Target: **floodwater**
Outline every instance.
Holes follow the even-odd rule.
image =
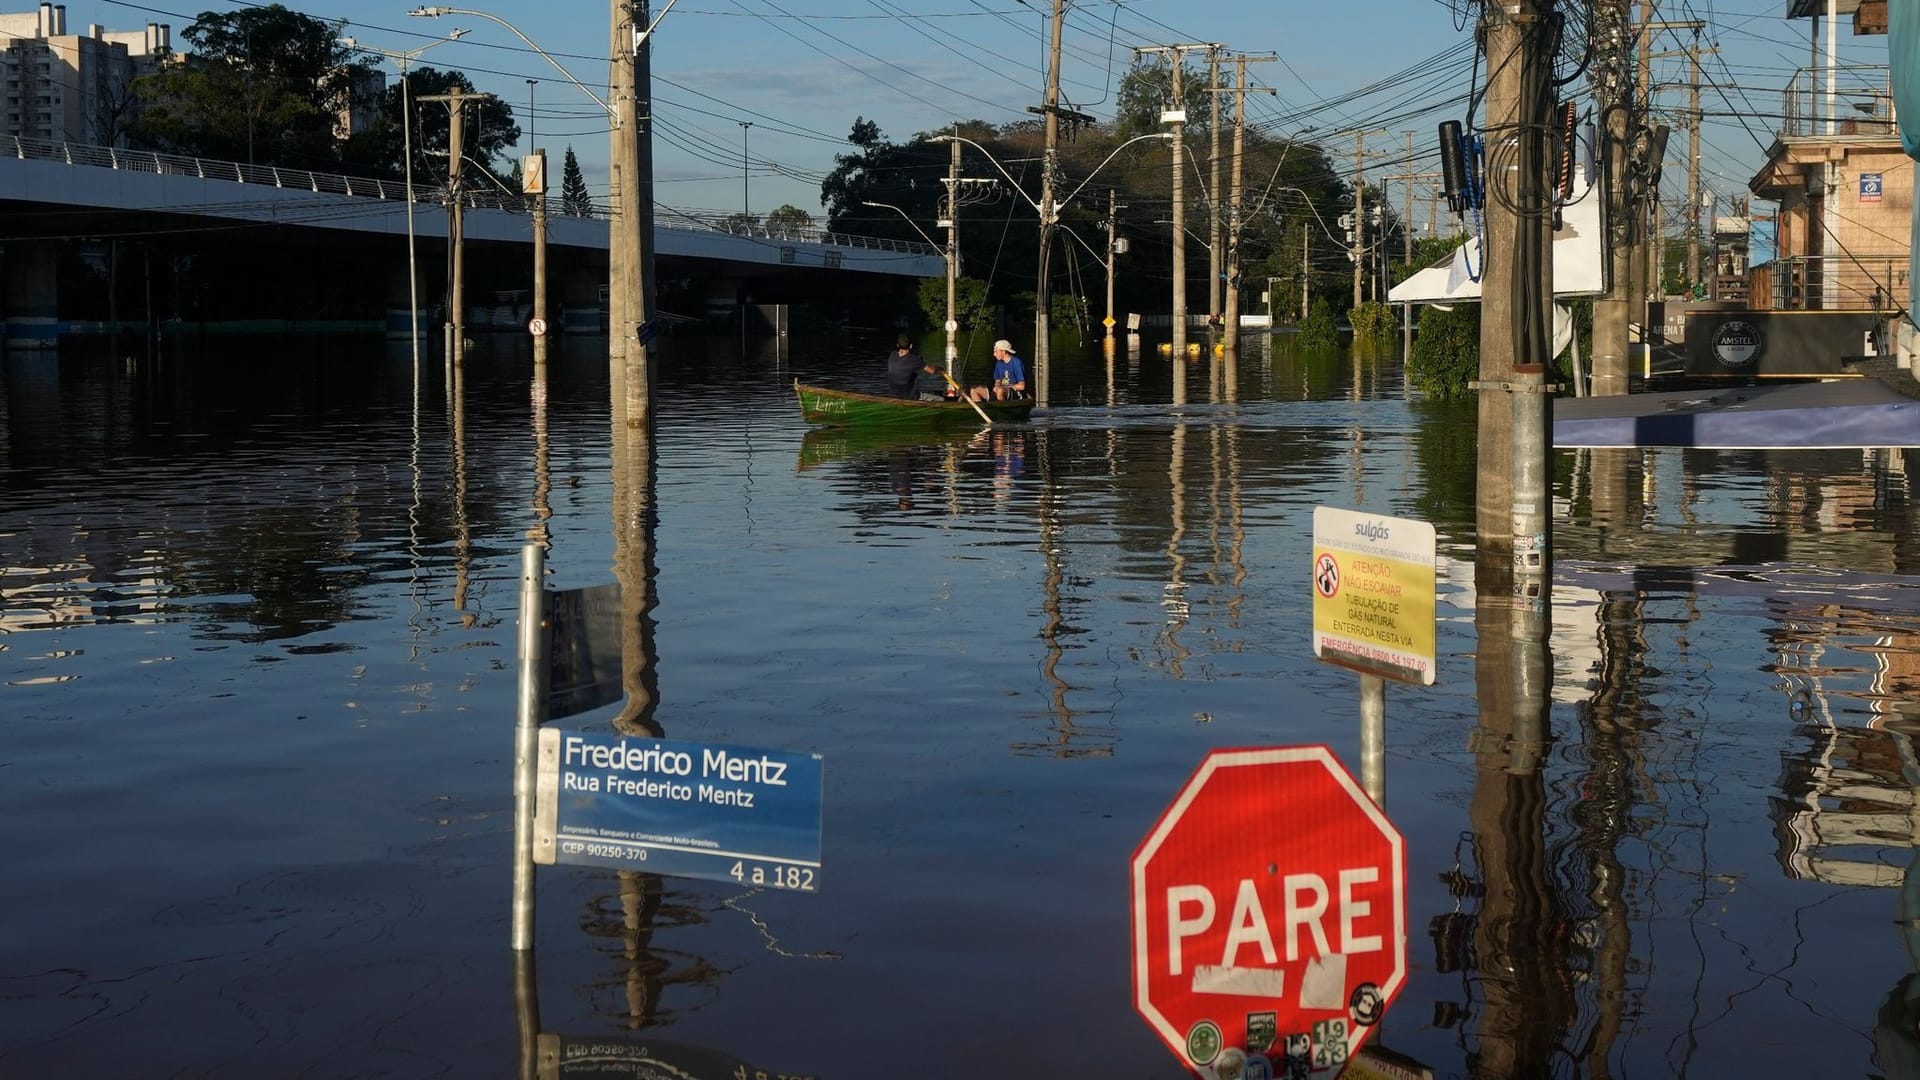
[[[1225,369],[1196,361],[1176,407],[1167,360],[1079,353],[1053,376],[1056,407],[1027,427],[881,447],[805,435],[790,382],[879,386],[878,344],[812,341],[742,359],[732,342],[674,341],[659,360],[654,440],[614,436],[603,342],[572,342],[537,385],[526,356],[480,350],[456,395],[384,343],[290,343],[141,362],[8,355],[0,372],[0,1017],[0,1076],[555,1076],[552,1037],[654,1059],[624,1076],[1179,1076],[1184,1070],[1133,1009],[1127,864],[1135,847],[1208,749],[1322,742],[1359,771],[1358,678],[1311,656],[1312,510],[1325,504],[1432,521],[1441,545],[1437,685],[1386,690],[1385,808],[1407,838],[1409,974],[1375,1041],[1445,1077],[1920,1076],[1920,876],[1909,875],[1920,830],[1920,539],[1906,458],[1882,453],[1562,453],[1554,470],[1556,565],[1546,650],[1515,640],[1510,600],[1474,590],[1472,410],[1409,399],[1393,358],[1299,357],[1283,337]],[[825,760],[823,888],[814,895],[567,866],[538,873],[537,947],[517,966],[508,941],[518,564],[529,535],[545,539],[554,588],[627,581],[642,592],[640,716],[671,737],[816,752]],[[616,705],[565,722],[606,732]]]

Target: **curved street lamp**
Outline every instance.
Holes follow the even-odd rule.
[[[446,6],[423,6],[407,12],[413,17],[437,17],[449,15],[465,15],[487,19],[507,29],[561,73],[564,77],[598,104],[612,117],[618,117],[614,109],[601,97],[571,74],[568,70],[524,33],[505,19],[484,11]]]
[[[929,138],[929,142],[957,142],[972,146],[988,159],[1039,215],[1043,244],[1058,215],[1119,152],[1132,144],[1149,139],[1176,139],[1174,132],[1153,132],[1130,138],[1118,146],[1084,178],[1072,192],[1048,206],[1043,206],[1026,193],[1008,171],[980,144],[956,134],[936,135]],[[1039,404],[1045,407],[1050,353],[1048,337],[1050,327],[1047,252],[1041,250],[1039,262],[1041,269],[1036,291],[1036,337],[1034,353],[1036,382],[1040,389]]]
[[[954,299],[955,295],[954,283],[957,276],[958,253],[952,242],[944,246],[938,244],[901,208],[895,205],[871,201],[863,201],[862,205],[892,210],[899,215],[931,246],[943,251],[947,278],[947,306],[945,326],[946,338],[946,362],[949,381],[953,378],[956,354],[956,341],[957,325]]]
[[[407,224],[409,271],[410,332],[413,361],[417,377],[419,370],[419,327],[414,216],[414,195],[411,170],[412,160],[408,69],[411,63],[427,50],[461,37],[468,31],[456,27],[447,36],[427,43],[415,49],[401,52],[360,45],[352,36],[338,39],[344,47],[382,56],[396,63],[401,75],[403,116],[403,168],[407,209]]]

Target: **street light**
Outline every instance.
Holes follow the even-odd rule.
[[[419,332],[417,274],[414,217],[414,195],[411,172],[412,158],[410,128],[411,107],[409,95],[408,68],[412,61],[431,48],[461,38],[467,31],[463,28],[455,28],[446,37],[434,40],[410,51],[398,52],[360,45],[351,37],[342,37],[339,42],[348,48],[377,54],[395,62],[401,74],[403,115],[403,168],[407,209],[407,224],[409,269],[410,332],[413,362],[417,376],[419,369]]]
[[[1092,179],[1125,148],[1135,143],[1149,139],[1172,139],[1176,136],[1170,132],[1155,132],[1132,137],[1118,146],[1067,196],[1044,206],[1026,194],[1020,185],[986,148],[971,140],[955,134],[929,136],[928,141],[964,143],[980,151],[1036,211],[1040,217],[1041,236],[1044,241],[1057,216]],[[1040,389],[1039,404],[1044,408],[1050,363],[1050,344],[1047,338],[1050,328],[1050,314],[1048,310],[1047,251],[1040,251],[1041,270],[1036,295],[1035,381]]]
[[[958,252],[951,241],[943,248],[947,282],[947,305],[945,327],[947,338],[946,361],[949,381],[953,378],[956,353],[955,338],[957,327],[955,305],[955,283],[957,275]],[[903,218],[930,246],[941,248],[904,210],[895,205],[871,201],[863,201],[862,205],[892,210]],[[957,215],[957,206],[948,211]],[[951,218],[949,224],[951,234]]]
[[[742,128],[743,209],[743,216],[750,218],[749,177],[748,146],[748,130],[754,125],[750,121],[737,121]]]
[[[507,29],[561,73],[565,78],[600,105],[611,117],[617,115],[610,105],[591,89],[577,79],[562,65],[515,26],[498,16],[484,11],[446,6],[424,6],[408,11],[408,15],[416,17],[437,17],[449,15],[465,15],[487,19]]]

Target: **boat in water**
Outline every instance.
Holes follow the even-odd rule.
[[[991,401],[978,403],[979,411],[965,400],[920,401],[812,386],[795,381],[794,385],[804,419],[810,423],[838,427],[910,427],[925,430],[945,430],[982,427],[982,411],[993,424],[1027,422],[1034,407],[1032,400]]]

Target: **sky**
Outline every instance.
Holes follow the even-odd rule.
[[[759,213],[789,203],[821,218],[819,187],[857,116],[872,120],[893,140],[969,118],[1000,124],[1028,117],[1044,91],[1047,0],[680,0],[658,25],[653,51],[657,199],[676,209]],[[1308,130],[1350,168],[1355,131],[1366,131],[1371,174],[1405,173],[1405,130],[1414,132],[1418,172],[1436,169],[1435,125],[1464,116],[1466,97],[1486,71],[1474,56],[1472,32],[1454,5],[1434,0],[1381,0],[1315,5],[1237,0],[1080,0],[1067,10],[1062,98],[1103,120],[1111,117],[1117,85],[1140,46],[1216,41],[1232,52],[1277,55],[1277,61],[1249,65],[1250,83],[1277,91],[1248,97],[1248,122],[1281,137]],[[412,50],[460,26],[467,34],[424,55],[419,63],[466,71],[479,88],[506,99],[536,144],[554,153],[572,144],[592,187],[604,192],[607,128],[601,108],[508,30],[479,16],[408,17],[412,3],[385,0],[293,0],[285,6],[319,18],[348,20],[343,33],[375,48]],[[1785,87],[1811,61],[1808,20],[1785,19],[1785,1],[1659,0],[1655,19],[1705,21],[1700,42],[1718,51],[1703,59],[1702,187],[1740,197],[1778,127]],[[469,0],[469,5],[509,22],[604,98],[609,5],[587,0]],[[69,28],[98,22],[115,31],[168,21],[176,42],[198,12],[244,7],[229,0],[67,1]],[[1842,71],[1840,113],[1849,110],[1848,90],[1885,83],[1886,38],[1854,36],[1844,16],[1838,34],[1838,62]],[[1660,106],[1678,110],[1686,105],[1686,60],[1673,56],[1652,61]],[[1661,190],[1671,203],[1684,194],[1687,141],[1676,119]],[[1656,36],[1654,52],[1682,50],[1693,40],[1689,31],[1667,30]],[[27,10],[29,0],[0,0],[0,10]]]

